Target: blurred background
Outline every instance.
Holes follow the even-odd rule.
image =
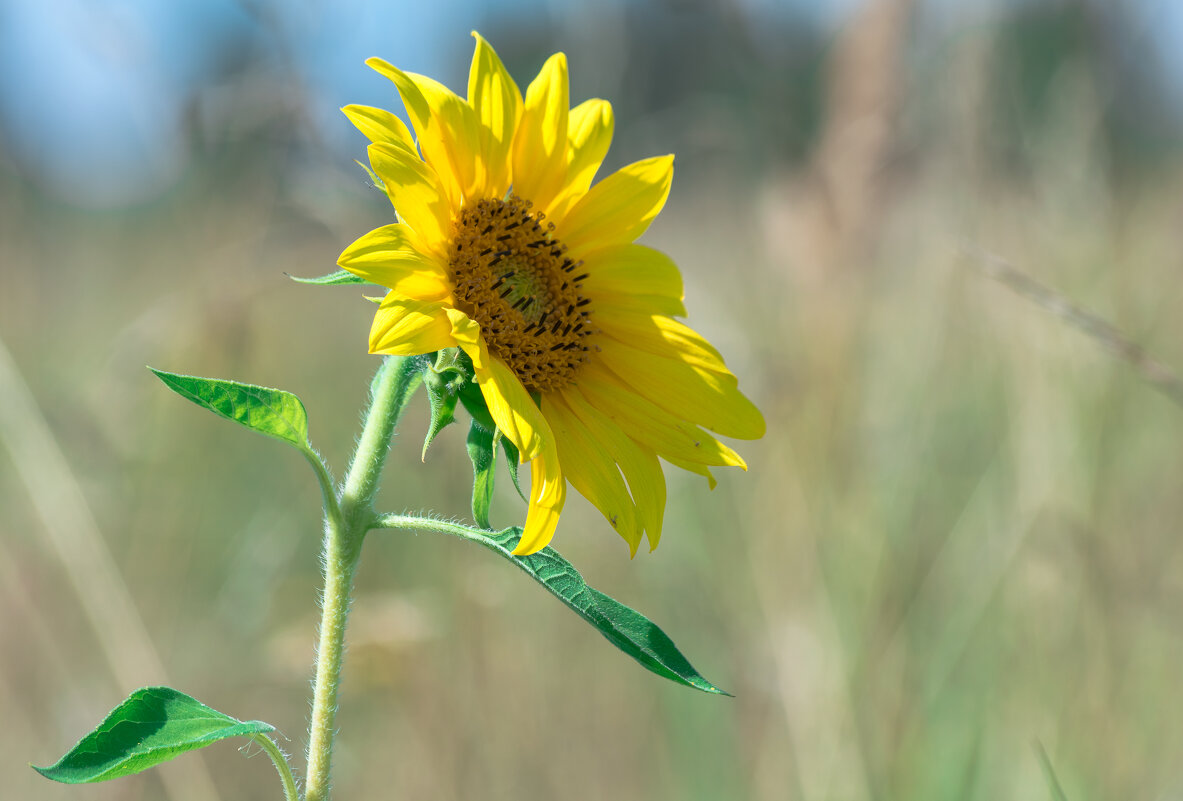
[[[464,90],[474,27],[491,41],[522,86],[554,50],[569,54],[573,101],[603,96],[616,107],[617,132],[605,169],[672,150],[678,170],[669,204],[644,241],[673,255],[685,273],[690,321],[719,347],[770,423],[766,439],[740,445],[751,472],[721,472],[717,491],[673,469],[662,547],[635,559],[588,503],[573,497],[555,542],[594,585],[652,616],[732,699],[702,696],[645,673],[520,573],[473,545],[426,535],[372,533],[362,562],[341,706],[335,797],[418,799],[1051,799],[1041,749],[1068,799],[1183,799],[1183,613],[1183,408],[1063,318],[973,269],[987,251],[1114,324],[1165,364],[1183,369],[1183,5],[1169,0],[842,0],[700,0],[345,2],[254,0],[10,0],[0,3],[0,721],[0,780],[7,798],[202,800],[281,797],[266,757],[223,743],[146,775],[81,789],[50,784],[26,766],[51,763],[134,687],[167,682],[232,715],[275,723],[302,768],[319,575],[319,492],[304,462],[288,449],[213,418],[166,391],[143,366],[285,387],[307,403],[313,441],[340,473],[376,359],[364,353],[372,308],[355,288],[307,288],[284,277],[328,273],[346,243],[390,219],[389,205],[356,164],[366,143],[336,109],[354,102],[400,108],[392,86],[362,64],[372,54]],[[470,473],[458,425],[418,464],[427,408],[421,397],[402,428],[380,501],[383,508],[467,516]],[[502,485],[493,523],[520,522],[525,507]]]

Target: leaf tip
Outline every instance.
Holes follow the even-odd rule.
[[[176,378],[177,374],[155,368],[150,365],[145,365],[149,371],[159,379],[167,384],[170,378]]]

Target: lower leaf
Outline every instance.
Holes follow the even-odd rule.
[[[98,782],[139,773],[184,753],[231,737],[264,734],[275,730],[273,726],[260,721],[240,721],[219,712],[170,687],[147,687],[135,691],[54,765],[45,768],[33,766],[41,775],[58,782],[73,784]]]

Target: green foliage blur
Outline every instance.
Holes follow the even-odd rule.
[[[480,547],[437,536],[372,532],[365,546],[348,644],[335,766],[335,798],[684,801],[1056,798],[1040,750],[1070,801],[1170,797],[1180,791],[1183,564],[1183,411],[1100,343],[973,269],[964,246],[989,251],[1114,324],[1164,364],[1183,371],[1183,162],[1166,86],[1100,2],[1020,3],[954,32],[926,23],[926,3],[872,0],[831,32],[785,15],[759,16],[760,4],[655,1],[549,26],[493,15],[477,24],[523,83],[550,51],[567,50],[576,101],[594,92],[615,104],[618,130],[606,169],[662,152],[678,154],[672,199],[643,241],[672,255],[685,273],[689,322],[717,345],[769,422],[767,438],[741,447],[750,471],[718,471],[719,488],[673,469],[662,546],[635,558],[595,510],[572,492],[554,544],[593,585],[655,619],[703,673],[737,697],[710,698],[645,674],[529,580]],[[215,98],[194,95],[183,143],[187,166],[166,193],[132,207],[94,211],[52,192],[0,142],[0,350],[12,357],[0,387],[0,782],[8,798],[79,799],[80,790],[48,784],[26,766],[52,761],[136,686],[168,683],[237,718],[272,722],[302,765],[319,583],[320,491],[301,456],[183,403],[143,366],[285,388],[305,401],[311,440],[339,474],[349,454],[376,359],[364,353],[372,308],[360,287],[309,287],[286,278],[330,273],[342,248],[391,214],[358,166],[320,142],[299,82],[239,52]],[[421,392],[396,439],[379,506],[468,518],[472,475],[461,425],[444,429],[420,463],[429,414]],[[266,757],[220,745],[143,775],[86,790],[86,799],[279,798]],[[521,523],[526,507],[503,480],[490,507],[493,526]],[[151,646],[133,659],[103,650],[112,640]],[[126,596],[143,623],[111,613]],[[462,90],[466,54],[445,82]],[[95,542],[116,570],[103,574]]]

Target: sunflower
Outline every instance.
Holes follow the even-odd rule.
[[[717,350],[674,316],[684,316],[682,279],[675,264],[664,254],[635,242],[662,209],[671,187],[672,155],[638,161],[592,184],[613,135],[614,119],[610,103],[596,98],[570,108],[566,55],[554,53],[523,95],[490,45],[477,33],[466,100],[431,78],[403,71],[376,57],[366,63],[396,85],[415,133],[390,111],[353,104],[341,110],[369,138],[368,158],[397,212],[398,222],[373,230],[350,245],[338,260],[343,269],[389,289],[374,318],[369,343],[371,353],[413,355],[459,347],[471,360],[476,381],[493,420],[532,469],[528,514],[516,554],[532,554],[552,539],[569,483],[602,512],[635,554],[643,534],[654,549],[660,536],[667,493],[660,459],[713,480],[709,466],[747,466],[739,455],[703,429],[742,439],[760,438],[766,429],[761,414],[741,392]]]

